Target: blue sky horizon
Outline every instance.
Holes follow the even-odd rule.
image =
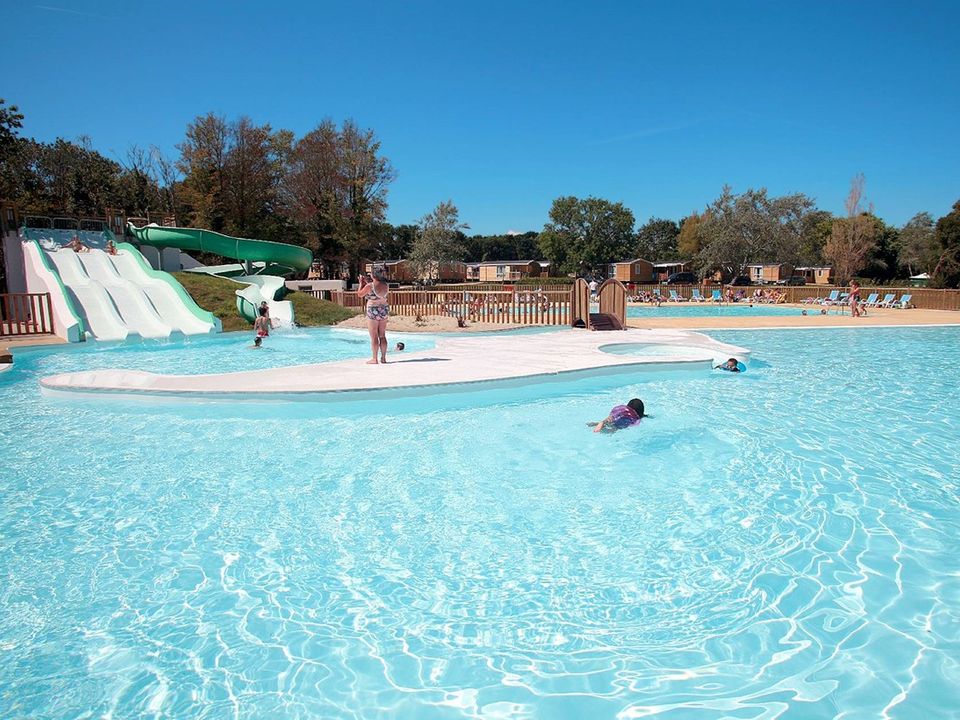
[[[953,37],[960,18],[960,3],[759,3],[648,2],[562,3],[391,3],[226,2],[47,0],[41,3],[1,1],[8,19],[0,96],[26,114],[22,135],[45,141],[89,135],[95,148],[118,160],[130,145],[156,145],[172,156],[190,120],[211,110],[233,120],[241,115],[304,135],[326,117],[374,129],[399,176],[390,189],[387,219],[396,224],[415,222],[442,200],[453,200],[472,233],[541,230],[555,197],[593,195],[626,204],[640,225],[652,216],[678,219],[709,204],[727,183],[737,192],[765,186],[772,194],[807,193],[824,209],[841,214],[850,179],[864,173],[867,199],[884,221],[899,226],[919,211],[942,217],[960,197],[960,156],[956,120],[960,115],[960,46]]]

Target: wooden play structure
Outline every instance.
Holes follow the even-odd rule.
[[[603,282],[598,289],[597,296],[600,312],[591,312],[591,302],[589,287],[586,281],[581,278],[576,280],[571,290],[570,301],[570,316],[569,320],[571,327],[576,327],[594,330],[624,330],[626,326],[626,288],[619,280],[609,279]]]

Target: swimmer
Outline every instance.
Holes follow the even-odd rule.
[[[262,349],[262,337],[258,336],[254,338],[254,344],[247,347],[250,349]]]
[[[719,369],[730,372],[741,372],[739,365],[739,363],[736,358],[729,358],[726,362],[721,365],[716,366],[715,369]]]
[[[400,352],[404,351],[406,345],[402,342],[397,342],[395,348],[395,352]]]
[[[609,415],[603,420],[597,423],[587,423],[593,427],[593,432],[597,433],[602,432],[612,433],[639,423],[645,415],[644,403],[639,398],[633,398],[625,405],[619,405],[612,408]]]
[[[805,309],[804,308],[801,312],[801,315],[806,316],[808,315],[808,311]]]

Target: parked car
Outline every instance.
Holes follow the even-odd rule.
[[[691,272],[677,272],[668,276],[665,282],[666,285],[679,284],[696,284],[697,282],[696,276]]]
[[[796,275],[791,275],[780,280],[775,284],[785,286],[801,286],[806,284],[806,280],[804,276]]]
[[[752,283],[749,277],[745,276],[736,276],[729,285],[736,286],[750,286]]]

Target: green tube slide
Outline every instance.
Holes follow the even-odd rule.
[[[298,246],[282,243],[252,239],[232,237],[208,230],[185,228],[150,226],[137,227],[128,222],[127,235],[133,238],[136,243],[160,248],[173,247],[181,250],[205,252],[244,261],[273,263],[295,270],[306,270],[312,264],[312,254],[308,249]]]

